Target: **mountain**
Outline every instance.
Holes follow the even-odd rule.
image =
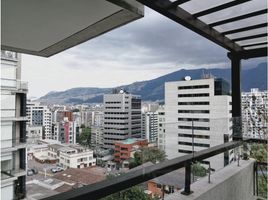
[[[187,70],[183,69],[154,79],[145,81],[137,82],[127,85],[120,86],[117,88],[123,88],[130,93],[134,94],[141,95],[143,101],[164,101],[164,82],[176,81],[180,80],[186,76],[191,76],[193,80],[196,79],[200,79],[203,73],[208,73],[218,78],[222,78],[230,82],[231,74],[231,69],[220,69],[216,68],[212,69],[200,69]],[[65,91],[59,92],[50,92],[38,100],[47,104],[71,104],[94,103],[99,103],[103,101],[103,94],[107,94],[111,92],[113,88],[105,88],[87,87],[81,88],[73,88]],[[254,68],[246,69],[242,70],[242,91],[250,91],[251,88],[258,88],[261,90],[267,90],[267,63],[260,63]]]

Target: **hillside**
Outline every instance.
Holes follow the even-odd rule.
[[[212,69],[199,69],[187,70],[183,69],[151,80],[136,82],[128,85],[118,86],[118,88],[123,88],[127,91],[133,94],[141,95],[143,101],[164,101],[164,82],[176,81],[180,80],[186,76],[190,76],[194,79],[199,79],[203,73],[210,73],[214,76],[218,78],[222,78],[230,82],[230,77],[231,73],[230,69],[219,69],[216,68]],[[40,98],[39,101],[49,104],[59,103],[62,104],[71,104],[94,103],[98,103],[102,102],[103,98],[103,94],[111,93],[113,88],[100,88],[87,87],[83,88],[73,88],[65,91],[57,92],[50,92],[46,95]],[[242,91],[250,91],[251,88],[258,88],[261,90],[267,90],[267,63],[260,63],[254,68],[242,70]]]

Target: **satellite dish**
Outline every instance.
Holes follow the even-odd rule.
[[[190,81],[191,79],[191,77],[189,76],[185,76],[185,78],[183,78],[187,81]]]

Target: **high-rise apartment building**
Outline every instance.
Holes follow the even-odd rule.
[[[76,129],[77,125],[76,122],[71,121],[70,122],[66,116],[62,121],[54,123],[53,126],[52,137],[51,139],[59,141],[62,143],[73,144],[77,143],[76,142],[77,128]]]
[[[104,125],[104,112],[100,111],[93,111],[92,114],[92,118],[91,135],[91,143],[92,147],[99,149],[99,148],[103,148],[103,143]]]
[[[114,149],[115,140],[116,141],[124,140],[128,138],[141,138],[141,98],[138,96],[130,94],[122,90],[118,92],[114,92],[114,94],[105,94],[104,97],[104,141],[103,139],[105,149]]]
[[[27,122],[26,113],[26,96],[28,89],[27,83],[21,81],[21,59],[20,54],[8,51],[1,51],[1,199],[6,200],[11,200],[19,198],[24,198],[26,193],[25,185],[26,177],[26,120]]]
[[[165,83],[165,106],[166,128],[166,151],[168,158],[174,158],[209,148],[229,141],[232,133],[231,106],[230,87],[228,83],[221,79],[216,79],[212,78],[196,80],[190,80],[190,77],[185,77],[186,81],[169,82]],[[211,162],[211,168],[218,169],[229,163],[232,158],[227,151],[227,153],[215,156],[206,160]]]
[[[38,102],[32,102],[28,101],[27,104],[27,111],[28,125],[31,126],[43,126],[44,128],[44,135],[41,137],[44,139],[52,139],[52,113],[47,106],[43,105],[39,105],[41,104]]]
[[[155,143],[157,142],[158,132],[158,116],[157,112],[144,112],[146,113],[142,113],[142,137],[143,139],[147,139],[149,143]]]
[[[165,151],[165,140],[166,130],[165,125],[166,127],[165,118],[165,110],[164,106],[160,106],[157,111],[158,123],[158,129],[157,134],[158,132],[157,146],[159,149]]]
[[[243,124],[242,128],[243,128],[244,137],[252,138],[267,139],[268,135],[268,123],[267,119],[268,113],[268,91],[260,91],[256,88],[252,88],[250,92],[243,92],[242,95],[242,120]]]

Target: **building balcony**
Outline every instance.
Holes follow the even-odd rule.
[[[28,82],[22,81],[21,80],[7,79],[1,78],[1,89],[5,90],[9,90],[17,93],[27,93],[28,91]]]
[[[26,148],[27,144],[25,139],[19,138],[17,139],[11,139],[1,140],[1,152],[4,153],[5,153],[13,151],[18,151],[16,150]]]

